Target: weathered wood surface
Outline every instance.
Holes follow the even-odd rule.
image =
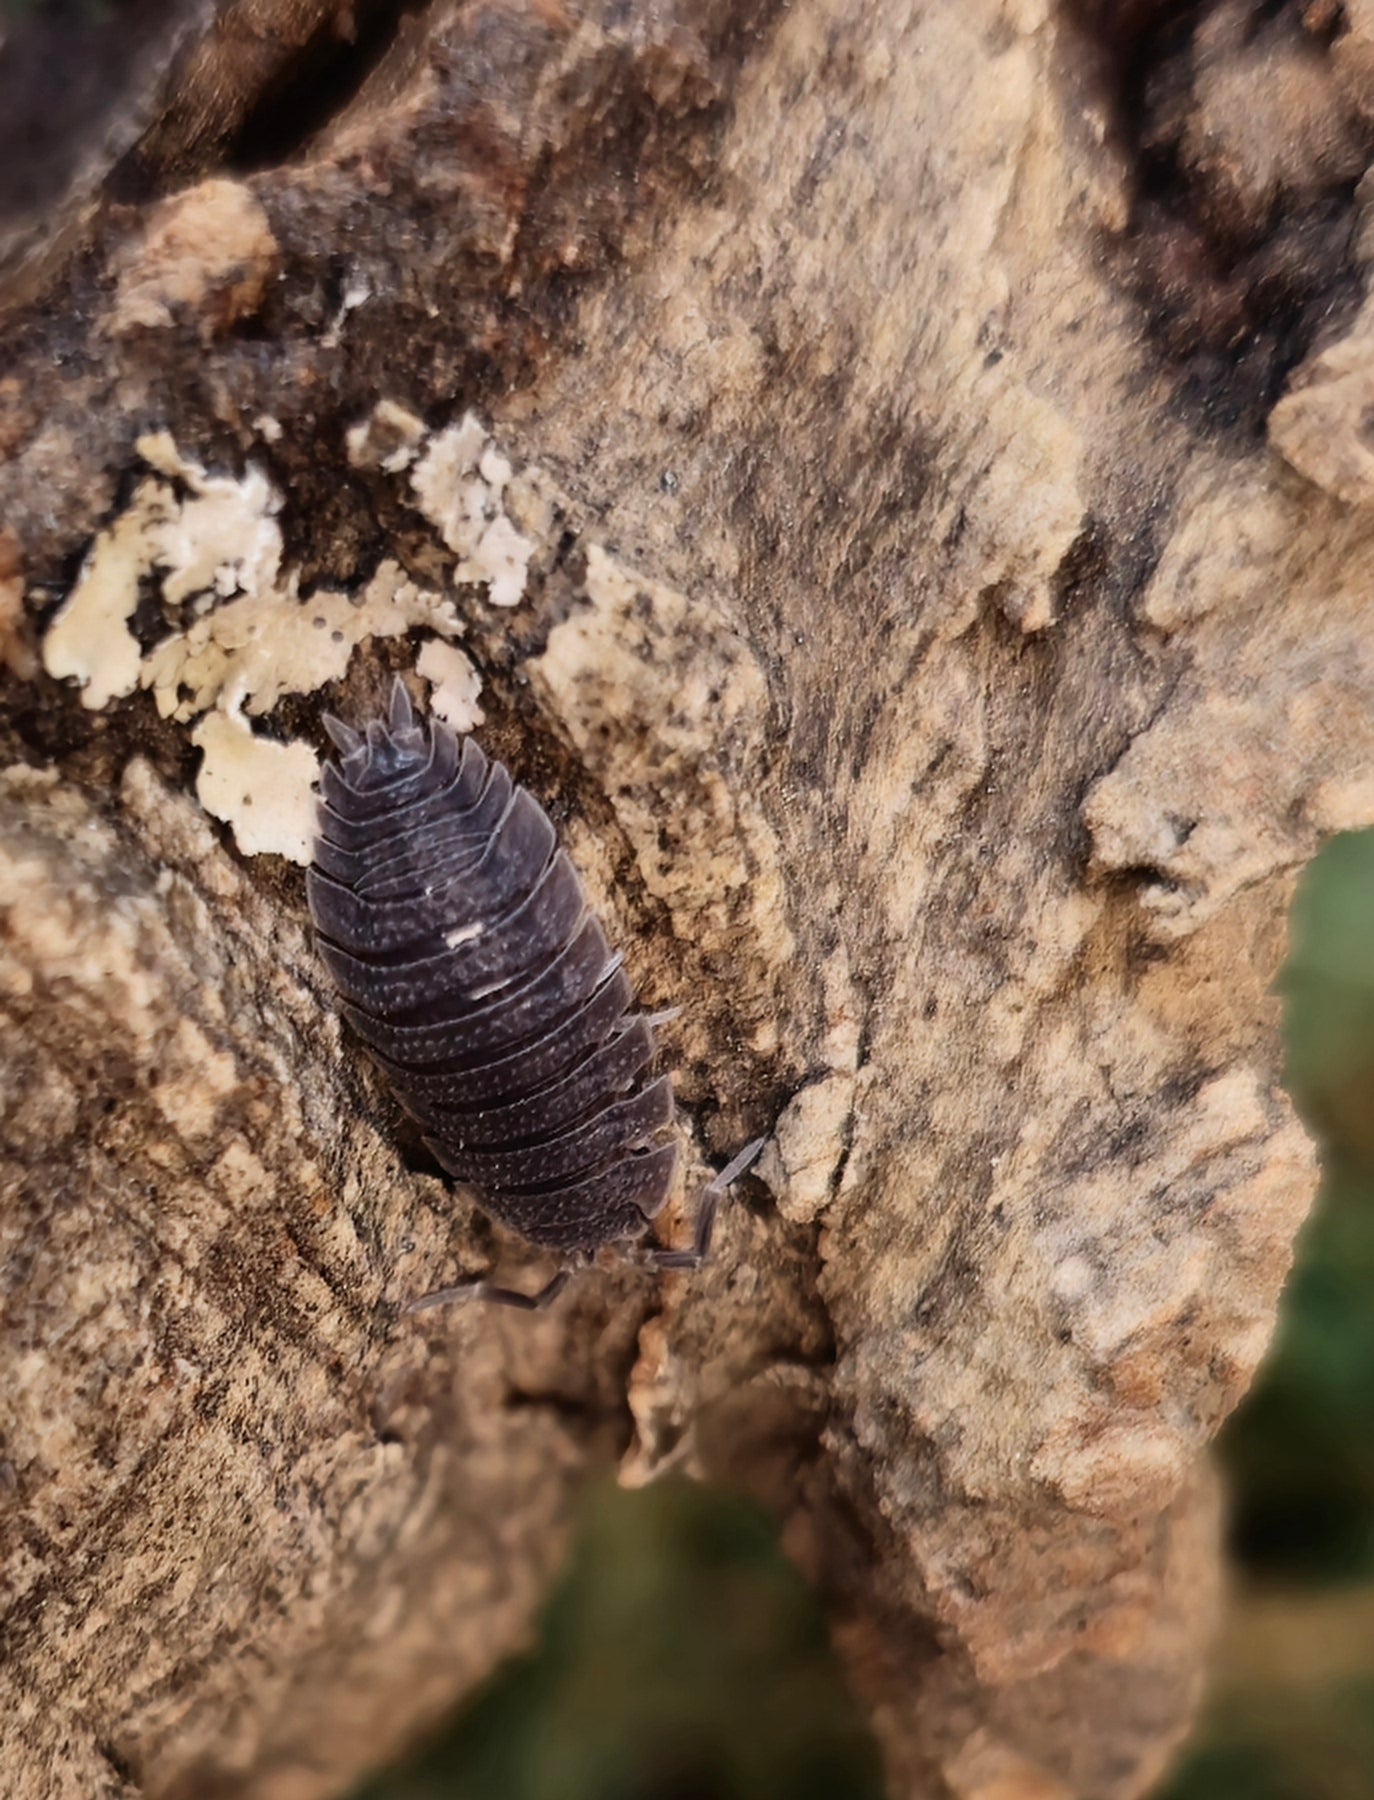
[[[1279,1081],[1277,975],[1292,880],[1328,832],[1374,821],[1373,487],[1363,174],[1374,137],[1374,14],[1369,7],[1060,6],[994,0],[475,4],[338,12],[245,0],[191,31],[133,148],[114,130],[9,231],[0,432],[0,724],[11,765],[0,792],[3,1200],[0,1762],[13,1796],[326,1796],[402,1745],[527,1634],[579,1481],[617,1456],[633,1480],[675,1463],[762,1493],[825,1595],[903,1796],[1126,1796],[1145,1790],[1189,1721],[1215,1606],[1220,1541],[1205,1448],[1254,1375],[1316,1171]],[[324,702],[356,714],[417,658],[460,713],[480,680],[484,740],[553,806],[651,1004],[683,1003],[680,1091],[703,1163],[768,1130],[765,1183],[723,1216],[719,1262],[691,1282],[599,1270],[548,1316],[396,1316],[405,1298],[497,1257],[507,1276],[540,1272],[427,1173],[328,1006],[291,850]]]

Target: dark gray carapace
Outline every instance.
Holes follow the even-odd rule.
[[[531,1297],[479,1281],[425,1296],[414,1308],[480,1295],[527,1308],[543,1307],[600,1247],[642,1239],[666,1202],[675,1175],[674,1104],[668,1076],[651,1076],[657,1019],[632,1012],[631,986],[541,805],[469,737],[461,740],[444,723],[418,721],[398,677],[386,721],[373,720],[362,732],[325,718],[342,759],[324,768],[319,834],[306,886],[321,953],[342,994],[342,1009],[445,1170],[473,1190],[483,1209],[536,1244],[561,1253],[567,1266]],[[658,1267],[694,1268],[708,1256],[719,1198],[762,1148],[762,1139],[736,1157],[702,1195],[692,1249],[646,1246],[641,1254]]]

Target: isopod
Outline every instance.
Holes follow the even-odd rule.
[[[492,1217],[561,1257],[563,1267],[532,1296],[479,1280],[423,1296],[409,1310],[480,1296],[532,1310],[546,1307],[602,1246],[632,1247],[647,1235],[671,1192],[678,1158],[670,1077],[653,1074],[655,1028],[670,1016],[635,1013],[631,985],[542,806],[495,760],[439,720],[420,721],[398,676],[387,716],[356,730],[330,716],[323,721],[341,756],[324,767],[317,842],[306,888],[320,953],[338,988],[343,1012],[442,1166]],[[709,1256],[719,1200],[763,1148],[759,1139],[737,1155],[701,1194],[691,1249],[642,1244],[637,1253],[658,1268],[694,1269]]]

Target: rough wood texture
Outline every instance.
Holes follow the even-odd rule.
[[[326,1796],[399,1747],[527,1631],[578,1479],[616,1454],[632,1480],[675,1462],[763,1493],[818,1582],[888,1751],[895,1794],[981,1800],[1142,1794],[1188,1723],[1214,1608],[1219,1535],[1205,1447],[1254,1375],[1314,1177],[1314,1155],[1280,1088],[1276,976],[1293,876],[1329,831],[1374,822],[1374,546],[1362,175],[1374,144],[1374,10],[999,1],[460,5],[342,15],[254,0],[193,44],[76,251],[30,255],[0,383],[0,724],[13,757],[0,812],[5,1082],[1,1758],[14,1796]],[[323,702],[360,709],[417,656],[452,710],[485,710],[484,740],[555,808],[651,1004],[682,1002],[680,1091],[708,1159],[770,1129],[761,1190],[722,1217],[720,1261],[690,1283],[602,1270],[548,1317],[396,1318],[406,1296],[519,1251],[415,1165],[378,1088],[323,1006],[298,877],[299,816]]]

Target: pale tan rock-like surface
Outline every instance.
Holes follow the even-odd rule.
[[[150,206],[111,205],[12,335],[0,386],[6,566],[25,594],[0,712],[15,770],[5,785],[6,1278],[1,1342],[10,1653],[0,1667],[0,1750],[18,1796],[327,1796],[413,1735],[529,1630],[578,1480],[616,1457],[627,1481],[679,1466],[761,1493],[824,1594],[902,1796],[988,1800],[1143,1795],[1188,1727],[1214,1618],[1221,1541],[1206,1448],[1255,1375],[1315,1176],[1315,1154],[1281,1089],[1277,975],[1293,879],[1330,831],[1374,823],[1373,492],[1362,369],[1374,78],[1369,9],[1055,7],[1016,0],[424,9],[365,55],[331,117],[253,124],[247,63],[221,91],[214,61],[261,28],[264,93],[319,51],[317,11],[234,8],[139,149]],[[649,1006],[671,1006],[693,1177],[664,1229],[685,1234],[694,1182],[751,1134],[773,1139],[699,1279],[600,1270],[547,1318],[395,1316],[405,1297],[491,1261],[528,1282],[541,1270],[429,1177],[330,1009],[288,856],[324,706],[361,717],[399,667],[464,714],[553,808]]]

